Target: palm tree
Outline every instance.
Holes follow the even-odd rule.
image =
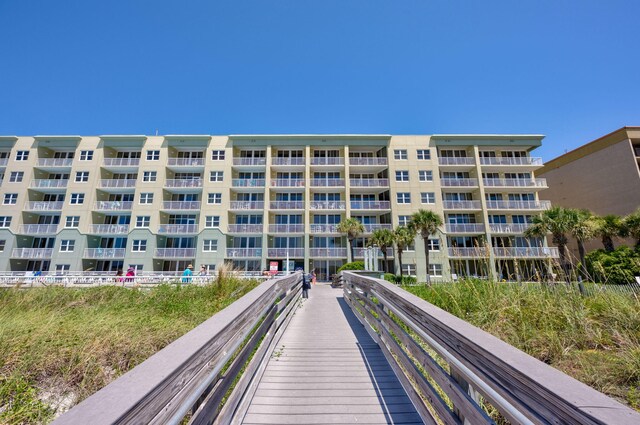
[[[608,252],[613,252],[615,249],[613,239],[625,235],[626,231],[622,218],[613,214],[597,217],[597,235],[601,238],[604,249]]]
[[[395,238],[395,234],[391,230],[387,229],[376,229],[372,234],[372,235],[369,239],[369,245],[377,245],[382,251],[384,260],[384,264],[383,268],[385,273],[389,272],[388,271],[387,248],[392,247],[394,243]]]
[[[567,233],[571,230],[572,217],[568,210],[562,207],[557,206],[543,212],[538,216],[533,217],[531,226],[526,229],[524,236],[529,238],[534,237],[544,238],[548,233],[552,233],[552,242],[558,247],[560,259],[560,264],[566,278],[569,276],[567,267],[566,258]]]
[[[400,270],[400,276],[404,275],[403,274],[402,265],[402,255],[403,251],[413,243],[415,239],[416,235],[415,231],[409,227],[403,226],[398,226],[394,232],[395,236],[394,240],[397,248],[397,253]]]
[[[353,218],[347,218],[339,222],[337,226],[337,231],[341,233],[345,233],[348,239],[350,247],[350,257],[349,262],[352,262],[354,258],[354,254],[353,241],[357,236],[365,231],[364,226],[357,219]]]
[[[434,212],[421,209],[416,212],[417,213],[412,214],[409,225],[416,234],[420,233],[423,239],[425,252],[426,274],[427,282],[430,282],[429,263],[429,255],[430,251],[428,239],[437,232],[439,227],[443,225],[443,220],[441,216]]]
[[[628,234],[636,240],[636,246],[635,244],[636,249],[640,248],[640,209],[639,209],[624,218],[624,225],[628,232]]]
[[[597,228],[596,222],[593,215],[590,211],[584,209],[580,210],[576,209],[568,210],[570,217],[570,232],[577,242],[579,255],[581,264],[582,274],[586,279],[587,273],[585,259],[585,249],[584,245],[585,241],[589,240],[595,237]]]

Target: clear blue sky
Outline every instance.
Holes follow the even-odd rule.
[[[75,0],[0,0],[0,135],[73,134],[178,134],[297,133],[380,133],[403,134],[462,133],[539,133],[548,135],[537,154],[547,160],[623,126],[640,124],[640,0],[587,0],[465,0],[315,0],[198,1]]]

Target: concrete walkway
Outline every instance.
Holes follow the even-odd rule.
[[[310,291],[310,298],[303,301],[301,306],[296,312],[271,358],[244,419],[245,424],[420,424],[421,420],[379,348],[369,336],[343,299],[343,290],[331,288],[328,284],[317,284]]]

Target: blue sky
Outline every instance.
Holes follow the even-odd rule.
[[[66,1],[0,0],[0,135],[67,134],[185,134],[290,133],[379,133],[402,134],[464,133],[541,133],[547,136],[537,154],[547,160],[625,125],[640,125],[640,1],[540,0],[414,0],[298,0]]]

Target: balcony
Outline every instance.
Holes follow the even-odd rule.
[[[27,224],[23,225],[19,225],[18,234],[27,235],[55,235],[57,232],[58,224]]]
[[[497,247],[492,249],[495,257],[504,258],[514,258],[512,259],[521,258],[559,258],[559,253],[558,248],[554,247]]]
[[[185,210],[199,210],[201,205],[200,201],[163,201],[163,210],[178,210],[176,211]]]
[[[264,207],[264,201],[230,201],[230,210],[262,210]]]
[[[11,254],[11,258],[22,259],[50,259],[52,256],[53,248],[14,248]]]
[[[551,208],[551,202],[549,201],[502,201],[499,200],[495,201],[487,201],[487,209],[494,210],[503,210],[501,209],[510,210],[547,210]]]
[[[310,186],[313,187],[345,187],[345,179],[337,178],[321,178],[317,179],[311,179]]]
[[[390,224],[384,224],[372,223],[370,224],[363,224],[363,225],[365,229],[365,233],[371,233],[375,231],[375,230],[384,229],[393,230],[393,226]]]
[[[391,209],[389,201],[350,201],[350,206],[352,210],[387,210]]]
[[[448,253],[449,257],[458,258],[485,258],[489,257],[489,247],[448,247]]]
[[[310,231],[311,233],[322,234],[332,234],[339,233],[337,230],[337,224],[311,224],[310,227]]]
[[[510,188],[514,187],[537,188],[547,188],[547,183],[545,178],[527,179],[498,178],[483,178],[483,184],[488,187],[499,187]]]
[[[90,259],[124,259],[126,252],[126,248],[85,248],[83,258]]]
[[[389,179],[350,179],[350,187],[364,187],[368,188],[375,187],[389,187]]]
[[[475,165],[475,157],[438,157],[438,164],[441,166],[470,166]]]
[[[233,179],[232,182],[232,187],[265,187],[265,179]]]
[[[354,256],[357,258],[364,258],[364,254],[366,249],[368,248],[355,248],[354,251]],[[388,257],[392,257],[394,256],[394,252],[393,248],[388,248],[386,249],[387,255]],[[383,258],[383,254],[381,249],[377,249],[376,256],[377,254],[378,258]]]
[[[268,257],[273,258],[304,258],[304,248],[268,248]]]
[[[73,163],[73,158],[41,158],[36,161],[37,167],[45,167],[49,168],[62,167],[71,167]]]
[[[455,201],[445,200],[443,203],[443,208],[453,210],[477,210],[481,209],[481,201],[475,200],[471,200]]]
[[[292,158],[280,158],[274,157],[271,162],[272,166],[304,166],[305,164],[305,158],[300,157]]]
[[[236,166],[265,166],[266,164],[266,158],[262,157],[264,158],[233,158],[233,165]]]
[[[478,179],[474,178],[441,178],[441,187],[478,187]]]
[[[89,226],[89,234],[104,235],[124,235],[128,234],[129,230],[129,224],[97,224]]]
[[[492,234],[520,234],[525,232],[527,228],[529,228],[531,224],[509,223],[511,224],[505,223],[498,224],[490,224],[489,229]]]
[[[98,188],[119,188],[117,189],[124,188],[135,188],[137,180],[133,179],[101,179],[98,184]]]
[[[480,164],[484,166],[543,166],[542,158],[532,157],[480,157]]]
[[[304,224],[269,224],[269,233],[304,233]]]
[[[29,187],[35,189],[63,189],[67,187],[69,180],[67,179],[35,179],[30,182]]]
[[[0,167],[6,167],[8,163],[8,158],[0,158]]]
[[[274,179],[272,180],[271,181],[271,186],[274,187],[305,187],[305,180],[303,179]]]
[[[311,158],[311,165],[314,166],[323,166],[340,165],[344,165],[344,157],[315,157]]]
[[[62,210],[64,203],[63,201],[58,201],[54,202],[48,201],[31,201],[26,203],[25,209],[29,211],[55,211]]]
[[[227,248],[227,258],[261,258],[262,254],[262,248]]]
[[[132,201],[97,201],[94,206],[94,209],[100,211],[127,211],[132,209],[133,203]]]
[[[304,201],[270,201],[270,210],[304,210]]]
[[[350,157],[349,160],[349,166],[387,166],[388,162],[387,158],[381,157]]]
[[[197,224],[161,224],[158,229],[158,234],[169,234],[173,235],[190,234],[197,234],[199,230]]]
[[[263,233],[263,224],[229,224],[228,227],[228,233],[246,233],[259,234]]]
[[[347,258],[347,248],[310,248],[310,256],[314,258]]]
[[[154,258],[172,259],[176,258],[183,259],[194,259],[196,252],[196,248],[158,248],[154,250]]]
[[[204,158],[174,158],[170,157],[167,162],[167,166],[172,167],[203,167],[205,162]]]
[[[312,201],[310,204],[310,210],[346,210],[346,201]]]
[[[460,233],[469,234],[480,234],[485,232],[485,224],[469,223],[447,223],[445,226],[445,233],[453,233],[462,234]]]
[[[203,184],[203,179],[167,179],[164,186],[168,188],[202,188]]]
[[[140,163],[140,158],[103,158],[103,166],[108,167],[138,167]]]

